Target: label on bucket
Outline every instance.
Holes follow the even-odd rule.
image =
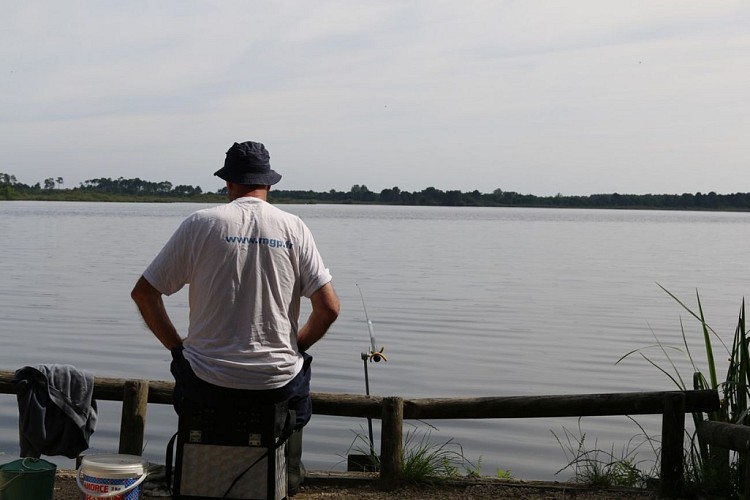
[[[106,496],[106,498],[116,500],[138,500],[140,497],[140,485],[122,495],[108,496],[114,493],[125,489],[136,482],[139,478],[108,478],[94,477],[83,474],[83,488],[92,495],[85,494],[85,500],[96,500]]]

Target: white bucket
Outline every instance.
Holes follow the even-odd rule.
[[[141,490],[140,485],[145,479],[148,473],[145,461],[139,456],[119,454],[105,454],[84,456],[77,472],[77,483],[79,488],[85,495],[85,500],[91,500],[103,498],[118,500],[137,500],[141,498]]]

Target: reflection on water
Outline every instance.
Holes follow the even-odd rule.
[[[342,300],[342,314],[323,342],[313,348],[315,392],[365,393],[361,352],[368,349],[368,333],[357,283],[362,288],[378,342],[386,346],[389,362],[369,365],[371,393],[407,397],[493,396],[590,393],[673,389],[666,377],[636,357],[614,365],[623,353],[654,343],[654,334],[667,343],[681,346],[680,317],[701,353],[699,330],[682,309],[656,286],[658,282],[692,304],[698,289],[710,324],[728,341],[732,337],[737,310],[749,284],[745,250],[736,240],[749,229],[750,214],[631,211],[480,208],[293,205],[282,207],[301,216],[310,225]],[[0,368],[11,370],[31,363],[68,363],[106,377],[169,379],[169,355],[144,328],[129,297],[131,286],[185,215],[204,206],[187,204],[0,202],[0,327],[4,340]],[[456,440],[471,461],[481,457],[483,473],[493,475],[496,468],[510,469],[517,478],[562,479],[553,474],[565,464],[565,457],[552,432],[578,428],[576,419],[540,419],[534,420],[430,421],[434,441]],[[344,468],[346,451],[366,421],[316,416],[306,431],[305,462],[313,469]],[[624,417],[583,418],[584,431],[606,448],[622,446],[641,430]],[[170,407],[149,406],[146,456],[163,462],[164,449],[177,424]],[[105,402],[92,445],[96,450],[116,450],[120,405]],[[11,395],[0,408],[0,450],[10,456],[17,454],[17,411]],[[165,300],[176,324],[183,329],[188,317],[185,291]],[[659,417],[639,417],[647,432],[659,434]],[[678,354],[678,365],[687,375],[692,371]]]

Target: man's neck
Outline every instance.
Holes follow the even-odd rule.
[[[269,186],[250,186],[238,184],[228,185],[229,200],[233,201],[239,198],[251,197],[260,199],[266,202],[269,189]]]
[[[267,201],[267,191],[263,190],[253,190],[255,191],[248,192],[244,194],[239,195],[234,199],[247,198],[256,198],[260,199],[264,201]]]

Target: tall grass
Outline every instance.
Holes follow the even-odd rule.
[[[719,391],[721,403],[719,410],[706,414],[693,412],[692,416],[696,430],[704,420],[750,425],[748,410],[750,379],[750,356],[748,352],[748,333],[746,327],[745,303],[743,298],[740,308],[731,346],[727,345],[720,336],[707,322],[699,294],[696,292],[697,311],[690,307],[663,286],[657,285],[674,300],[693,318],[698,321],[706,359],[706,372],[702,371],[697,365],[690,349],[684,323],[679,319],[684,349],[665,345],[654,335],[656,343],[630,352],[621,357],[617,363],[633,355],[639,355],[671,380],[678,388],[685,390],[689,389],[677,367],[672,356],[676,352],[684,353],[692,368],[692,388],[699,390],[709,389]],[[688,435],[689,441],[685,470],[687,483],[697,488],[728,498],[736,497],[743,486],[736,471],[743,470],[739,455],[708,444],[695,431]],[[726,375],[723,381],[719,381],[716,356],[714,350],[715,345],[726,354],[728,362]],[[661,353],[669,366],[665,369],[647,353],[655,349]]]
[[[416,484],[428,484],[438,479],[447,478],[454,478],[459,476],[459,468],[466,462],[461,446],[454,442],[452,438],[444,442],[434,442],[431,438],[431,429],[420,433],[416,427],[408,430],[404,438],[402,476],[405,481]]]
[[[559,474],[569,468],[573,473],[574,482],[601,488],[621,487],[634,488],[646,488],[656,471],[656,462],[639,460],[637,455],[640,449],[647,444],[656,455],[656,446],[654,442],[645,432],[638,422],[629,417],[640,429],[641,433],[628,441],[618,454],[612,445],[609,451],[600,448],[596,440],[591,447],[581,426],[581,418],[578,419],[578,428],[576,433],[564,428],[561,436],[551,431],[566,456],[567,464],[555,473]]]
[[[481,457],[474,463],[465,457],[462,446],[451,438],[445,441],[435,441],[432,437],[432,431],[435,427],[425,422],[420,422],[428,427],[425,431],[412,423],[403,438],[402,465],[402,479],[407,483],[419,485],[435,485],[444,480],[462,477],[476,478],[481,476]],[[363,431],[355,432],[355,438],[348,449],[370,458],[374,469],[379,469],[379,457],[372,452],[372,448]],[[496,477],[508,479],[512,478],[510,471],[498,469]]]

